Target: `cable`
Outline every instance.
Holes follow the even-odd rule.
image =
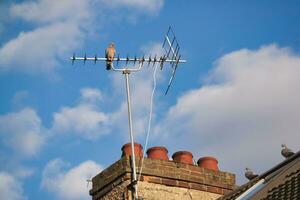
[[[151,127],[152,116],[153,108],[153,100],[156,87],[156,72],[158,67],[158,63],[155,67],[153,74],[153,88],[151,96],[150,105],[149,119],[148,124],[146,139],[144,147],[144,149],[147,149],[148,143]],[[144,152],[143,155],[141,162],[140,169],[137,181],[141,180],[140,179],[143,167],[143,163],[145,156],[146,152]]]

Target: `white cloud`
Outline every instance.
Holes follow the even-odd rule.
[[[84,88],[79,91],[81,91],[82,101],[93,102],[94,102],[98,101],[102,99],[102,94],[100,90],[93,88]]]
[[[89,27],[92,16],[89,11],[89,1],[80,0],[78,1],[67,0],[56,2],[49,0],[41,0],[37,1],[29,1],[18,4],[13,4],[10,9],[11,15],[29,22],[37,23],[36,27],[29,31],[23,31],[15,38],[9,41],[2,46],[0,50],[0,71],[22,71],[28,73],[32,73],[41,72],[46,73],[53,72],[59,65],[59,58],[65,58],[70,54],[72,50],[77,48],[82,45],[85,34],[85,30]]]
[[[54,192],[58,197],[60,199],[68,199],[77,200],[90,199],[89,195],[89,191],[91,183],[89,189],[87,186],[87,179],[89,179],[97,174],[102,171],[102,167],[93,161],[89,160],[81,163],[75,167],[69,168],[69,164],[60,159],[54,159],[49,162],[44,169],[43,174],[41,186],[46,189],[50,192]],[[65,169],[68,168],[68,170]]]
[[[25,103],[29,96],[29,92],[25,90],[20,90],[22,91],[17,91],[14,95],[11,101],[12,104],[14,108],[20,108],[24,107]]]
[[[44,145],[47,138],[47,130],[43,127],[42,122],[35,110],[29,107],[24,107],[22,104],[24,100],[28,95],[28,91],[18,91],[14,96],[12,102],[15,107],[23,107],[23,109],[14,112],[10,112],[2,115],[0,115],[0,160],[1,164],[0,169],[1,169],[13,175],[14,178],[21,179],[26,178],[32,176],[35,172],[35,168],[31,166],[26,166],[26,164],[22,164],[22,161],[35,157],[40,153],[42,148]]]
[[[54,23],[54,24],[43,26],[28,32],[21,32],[18,37],[6,43],[0,50],[0,71],[21,71],[29,73],[40,72],[52,72],[54,68],[58,67],[58,62],[57,57],[61,58],[68,56],[71,50],[81,45],[83,34],[79,27],[74,23]]]
[[[130,8],[139,10],[141,12],[147,12],[151,14],[157,14],[163,6],[164,2],[164,0],[112,0],[110,1],[101,1],[104,3],[108,6],[115,7],[126,7]]]
[[[243,171],[246,166],[261,171],[271,167],[282,160],[280,153],[280,144],[285,143],[296,150],[299,150],[300,110],[299,104],[300,100],[300,56],[293,54],[289,48],[280,48],[275,45],[268,45],[256,50],[243,49],[226,55],[218,60],[214,69],[202,87],[189,91],[178,99],[177,103],[169,109],[164,121],[156,126],[156,132],[161,139],[162,135],[172,145],[193,149],[197,156],[214,155],[220,159],[221,169],[238,173],[240,181],[243,175]]]
[[[41,122],[41,120],[37,114],[36,111],[31,108],[26,108],[18,112],[9,113],[4,115],[0,115],[0,135],[4,144],[8,146],[11,149],[15,151],[15,153],[25,156],[31,156],[36,155],[39,151],[44,142],[45,136],[43,132],[43,128]]]
[[[26,178],[31,177],[36,173],[36,169],[33,167],[28,167],[21,165],[18,163],[12,163],[12,164],[7,166],[6,168],[8,172],[12,173],[16,178],[22,179]]]
[[[86,137],[91,139],[107,133],[103,130],[101,130],[102,124],[107,121],[107,116],[100,111],[98,111],[96,107],[92,105],[79,105],[75,107],[63,107],[59,112],[54,114],[54,124],[53,128],[54,131],[63,132],[84,133],[83,137]]]
[[[13,200],[23,200],[28,199],[24,196],[23,191],[23,189],[21,184],[20,181],[19,181],[10,174],[6,172],[2,171],[0,171],[0,199]]]
[[[107,123],[109,123],[109,116],[100,110],[96,102],[101,98],[101,93],[99,90],[91,88],[85,88],[81,90],[81,100],[77,106],[71,107],[64,107],[58,112],[54,113],[54,120],[53,124],[52,131],[56,133],[69,133],[78,134],[84,138],[93,139],[108,133]]]
[[[10,9],[12,16],[21,18],[29,22],[50,23],[59,21],[59,22],[67,20],[72,20],[76,21],[79,20],[81,21],[90,19],[89,8],[89,4],[92,1],[86,0],[79,0],[75,1],[71,0],[56,1],[48,0],[39,0],[37,1],[29,1],[18,4],[14,4]]]

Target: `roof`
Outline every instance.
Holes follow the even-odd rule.
[[[269,170],[245,184],[239,187],[233,191],[219,198],[218,200],[232,200],[242,196],[240,195],[245,195],[247,191],[251,188],[255,188],[251,194],[251,196],[244,199],[255,200],[290,200],[296,200],[300,199],[300,151],[291,157],[285,160]]]

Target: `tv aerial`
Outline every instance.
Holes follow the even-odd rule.
[[[128,118],[130,138],[132,153],[131,159],[132,165],[133,178],[132,183],[134,190],[134,199],[137,199],[138,195],[137,188],[137,181],[134,145],[134,137],[132,125],[131,99],[130,95],[129,74],[140,71],[145,64],[149,66],[151,64],[159,64],[162,71],[166,64],[168,64],[171,66],[171,71],[172,71],[165,93],[166,96],[169,91],[175,77],[176,71],[180,63],[186,63],[186,60],[181,59],[180,48],[179,44],[175,36],[174,32],[170,26],[167,32],[164,37],[164,41],[162,46],[165,52],[165,54],[161,56],[157,56],[151,57],[151,55],[146,58],[145,56],[141,57],[129,57],[128,55],[125,57],[121,57],[118,55],[120,54],[116,55],[115,45],[112,43],[108,46],[105,52],[105,57],[98,57],[97,54],[92,57],[87,57],[86,53],[83,57],[76,57],[74,53],[72,57],[70,57],[73,65],[75,61],[81,60],[84,64],[88,61],[92,61],[95,65],[99,61],[106,62],[106,69],[112,71],[116,72],[120,72],[125,75],[126,90],[127,96]],[[134,65],[138,64],[138,67],[127,67],[129,63]],[[119,66],[119,63],[125,63],[122,68],[116,67],[113,65]]]

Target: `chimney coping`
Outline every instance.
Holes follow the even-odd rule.
[[[158,159],[144,158],[144,162],[143,167],[142,176],[152,177],[156,177],[162,179],[169,180],[173,180],[184,181],[188,183],[202,184],[202,185],[220,188],[226,190],[232,190],[235,185],[235,175],[231,173],[219,171],[216,171],[199,167],[195,165],[193,165]],[[130,178],[131,168],[130,156],[125,156],[123,157],[101,172],[92,179],[93,185],[93,189],[90,190],[90,194],[93,194],[122,177]],[[141,159],[137,157],[136,160],[137,168],[137,172],[139,172]],[[145,179],[140,181],[146,181]]]

